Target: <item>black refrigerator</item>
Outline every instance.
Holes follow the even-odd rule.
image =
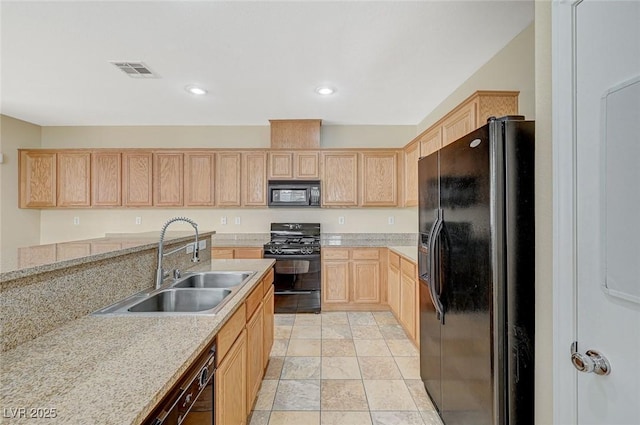
[[[497,119],[491,118],[486,125],[437,151],[419,160],[419,229],[418,258],[420,289],[420,370],[424,385],[445,425],[499,425],[532,424],[534,415],[534,281],[535,274],[534,171],[534,123],[521,116],[510,116]]]

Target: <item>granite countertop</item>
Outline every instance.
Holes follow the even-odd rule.
[[[10,280],[26,277],[45,272],[53,271],[90,262],[112,258],[156,247],[159,240],[159,232],[148,232],[144,233],[121,234],[117,233],[106,234],[105,237],[99,238],[60,243],[19,248],[22,257],[32,257],[34,261],[30,261],[31,266],[22,266],[18,263],[12,264],[3,263],[0,275],[0,282],[6,282]],[[77,257],[58,261],[53,257],[42,257],[42,248],[49,247],[55,252],[66,247],[84,245],[89,247],[100,246],[104,249],[88,254],[80,251]],[[167,232],[165,236],[165,244],[193,241],[194,232]],[[215,231],[199,231],[200,240],[204,240],[215,234]]]
[[[353,247],[379,247],[400,246],[415,247],[417,243],[416,235],[409,233],[322,233],[321,238],[321,246],[334,247],[334,246]],[[233,233],[217,234],[212,238],[212,247],[261,247],[270,240],[270,233],[255,233],[251,234]]]
[[[140,424],[207,345],[273,264],[273,259],[255,260],[216,260],[196,266],[200,270],[257,270],[257,274],[239,290],[221,311],[214,316],[132,317],[120,316],[85,316],[38,338],[23,344],[12,350],[2,353],[0,406],[6,413],[12,409],[55,409],[56,417],[46,423],[77,424]],[[10,418],[4,413],[2,423],[25,422],[29,419]]]

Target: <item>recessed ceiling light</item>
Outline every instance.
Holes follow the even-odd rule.
[[[315,91],[319,94],[322,95],[330,95],[334,93],[335,91],[336,90],[332,88],[327,86],[319,86],[321,87],[317,87]]]
[[[185,86],[185,90],[194,95],[205,95],[207,92],[208,91],[200,87],[194,85],[190,85],[186,87]]]

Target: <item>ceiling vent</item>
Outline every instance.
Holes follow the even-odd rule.
[[[159,76],[149,69],[147,65],[142,62],[111,61],[111,63],[118,68],[123,72],[130,77],[135,78],[159,78]]]

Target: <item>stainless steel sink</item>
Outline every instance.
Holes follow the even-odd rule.
[[[156,293],[128,308],[129,312],[200,312],[216,308],[224,299],[230,295],[232,291],[228,289],[167,289]]]
[[[216,271],[212,271],[210,272],[205,272],[190,274],[176,281],[171,287],[176,288],[230,288],[240,285],[251,277],[256,272]]]
[[[93,313],[95,315],[136,315],[140,316],[159,315],[215,315],[232,298],[235,293],[256,274],[252,271],[208,271],[204,272],[192,272],[179,279],[164,284],[158,289],[149,289],[128,297],[114,304]]]

